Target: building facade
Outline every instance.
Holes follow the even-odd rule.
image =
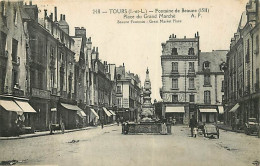
[[[191,115],[196,111],[194,104],[197,100],[197,84],[195,80],[198,69],[199,58],[200,54],[199,45],[199,35],[200,34],[196,33],[194,38],[176,38],[176,35],[172,34],[166,42],[162,44],[161,66],[162,68],[162,87],[160,90],[160,94],[163,101],[164,102],[162,111],[162,115],[167,118],[171,117],[176,119],[177,123],[182,123],[187,124]]]
[[[259,53],[259,12],[259,1],[255,0],[250,0],[246,6],[246,11],[242,13],[241,17],[237,31],[232,39],[231,38],[230,50],[227,55],[227,60],[225,74],[225,98],[224,102],[225,112],[225,122],[230,125],[235,125],[239,128],[243,128],[243,124],[248,121],[249,118],[255,118],[259,124],[259,99],[259,67],[260,62]]]
[[[118,111],[118,115],[125,120],[133,121],[137,121],[139,119],[141,111],[141,82],[138,75],[135,74],[130,72],[127,72],[126,73],[124,63],[123,66],[120,66],[116,68],[116,74],[117,82],[116,86],[117,86],[116,90],[116,94]]]
[[[34,128],[34,119],[36,111],[33,109],[29,103],[28,86],[29,81],[27,73],[28,58],[26,53],[27,45],[27,35],[23,27],[27,25],[23,22],[24,13],[23,6],[23,2],[13,2],[1,1],[0,14],[0,82],[0,136],[13,135],[19,131],[26,128]]]
[[[227,51],[225,50],[214,50],[211,52],[201,52],[200,56],[199,61],[198,71],[196,75],[197,88],[196,88],[198,92],[197,97],[196,104],[198,113],[197,117],[199,121],[207,123],[217,122],[217,120],[223,120],[223,110],[222,101],[224,97],[224,68],[223,68],[225,64]]]

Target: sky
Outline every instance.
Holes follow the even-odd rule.
[[[110,1],[100,0],[95,1],[85,0],[36,0],[32,2],[40,8],[39,15],[43,17],[44,9],[47,9],[48,16],[52,11],[54,14],[54,6],[57,6],[58,12],[58,21],[61,13],[66,15],[66,20],[70,26],[70,35],[74,36],[74,27],[85,27],[87,31],[87,36],[92,38],[93,47],[99,47],[100,57],[103,61],[119,66],[125,64],[126,70],[139,75],[143,85],[145,78],[145,74],[147,67],[149,68],[152,87],[152,100],[156,99],[157,101],[161,101],[159,90],[162,85],[161,76],[161,43],[166,42],[171,34],[175,34],[179,38],[187,37],[191,39],[198,30],[200,37],[200,51],[207,52],[214,50],[229,50],[230,41],[237,29],[240,18],[248,0],[182,0],[126,0],[114,0]],[[128,23],[120,24],[116,21],[126,21],[131,19],[124,19],[125,12],[141,10],[144,11],[154,11],[151,14],[155,15],[155,10],[178,10],[181,12],[175,13],[175,20],[181,20],[181,23],[149,23],[149,20],[161,20],[157,19],[142,18],[138,20],[145,20],[147,23]],[[201,12],[198,18],[198,12],[189,13],[182,12],[182,8],[186,10],[198,10],[201,8],[207,8],[209,12],[205,13]],[[136,17],[137,13],[125,14],[127,15]],[[94,14],[99,8],[102,14]],[[139,14],[144,17],[143,13]],[[196,18],[192,17],[193,13]]]

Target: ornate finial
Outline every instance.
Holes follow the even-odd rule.
[[[149,74],[149,70],[147,66],[146,74]]]

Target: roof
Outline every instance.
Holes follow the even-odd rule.
[[[238,26],[238,30],[241,29],[243,29],[247,22],[247,18],[246,11],[244,11],[241,15],[240,21]]]
[[[201,52],[200,57],[200,66],[198,72],[202,71],[203,67],[203,63],[207,61],[210,62],[210,71],[215,72],[223,72],[220,69],[220,64],[224,62],[226,62],[226,54],[229,52],[226,50],[214,50],[211,52]]]

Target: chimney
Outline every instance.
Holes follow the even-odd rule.
[[[176,35],[173,37],[176,38]]]
[[[50,18],[53,22],[53,13],[50,14]]]
[[[47,9],[44,9],[44,17],[47,17]]]
[[[196,34],[195,32],[195,37],[197,37]]]
[[[98,47],[96,47],[96,53],[98,53]]]
[[[32,0],[30,0],[29,3],[30,6],[32,6]]]
[[[184,36],[184,39],[186,39],[186,36]]]
[[[197,35],[199,38],[199,32],[197,30]]]
[[[60,14],[60,21],[62,21],[63,16],[64,15]]]
[[[91,37],[89,37],[89,41],[91,42]]]
[[[54,8],[55,12],[54,10],[55,18],[55,22],[57,22],[57,7]]]
[[[63,16],[63,20],[65,21],[65,13]]]
[[[123,62],[123,66],[124,68],[124,64]]]

